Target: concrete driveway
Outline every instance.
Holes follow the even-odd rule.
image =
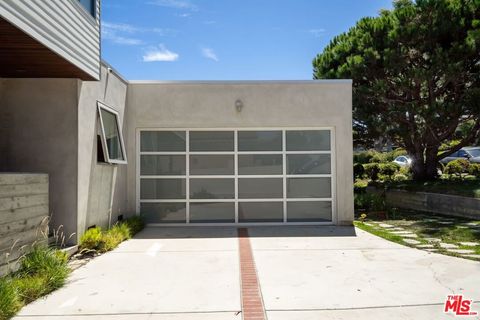
[[[480,263],[426,252],[397,245],[354,228],[344,227],[263,227],[248,229],[248,236],[238,237],[236,228],[147,228],[134,239],[123,243],[118,249],[97,258],[74,272],[65,287],[29,305],[22,310],[16,319],[112,319],[197,320],[268,319],[272,320],[297,319],[449,319],[454,315],[443,315],[443,305],[447,294],[457,293],[474,300],[473,310],[480,312]]]

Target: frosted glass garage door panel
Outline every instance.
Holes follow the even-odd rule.
[[[146,223],[186,223],[186,203],[141,203],[140,210],[140,215],[144,218]]]
[[[288,154],[287,157],[287,174],[331,174],[331,156],[328,154]]]
[[[186,157],[183,155],[141,155],[140,174],[144,176],[147,175],[185,175],[186,171]]]
[[[287,201],[287,222],[332,222],[332,206],[330,201]]]
[[[140,199],[144,200],[157,199],[186,199],[186,179],[141,179],[140,188]]]
[[[190,155],[190,175],[234,175],[234,155]]]
[[[210,179],[197,178],[193,179],[190,179],[190,199],[235,199],[235,184],[234,179],[224,178],[212,178]]]
[[[243,154],[238,156],[238,171],[239,175],[269,175],[282,174],[283,170],[282,165],[282,154],[273,154],[269,155],[259,154]]]
[[[240,223],[255,222],[283,222],[283,202],[239,202],[238,214]]]
[[[141,152],[182,152],[186,151],[186,131],[141,131],[140,142]]]
[[[235,203],[231,202],[209,203],[200,203],[190,202],[190,223],[235,223]]]
[[[331,198],[331,178],[287,178],[287,198]]]
[[[331,150],[330,141],[330,131],[326,130],[303,130],[293,131],[286,131],[286,151],[327,151]]]
[[[200,152],[229,151],[234,151],[234,131],[190,131],[190,152]]]
[[[282,131],[238,131],[238,151],[282,151]]]
[[[253,199],[264,198],[268,199],[273,198],[283,198],[283,178],[239,178],[238,181],[238,197],[241,199]]]

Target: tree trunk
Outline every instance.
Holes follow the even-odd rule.
[[[418,150],[410,153],[413,161],[411,168],[414,180],[419,181],[433,180],[437,177],[438,173],[437,167],[438,163],[437,158],[438,146],[432,146],[425,149],[421,148]]]

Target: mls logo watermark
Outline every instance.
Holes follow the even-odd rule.
[[[452,313],[456,316],[474,316],[478,314],[476,311],[471,311],[473,300],[468,299],[464,299],[463,295],[448,295],[445,302],[444,309],[444,313]]]

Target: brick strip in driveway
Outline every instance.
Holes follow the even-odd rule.
[[[238,228],[239,246],[240,266],[242,302],[242,308],[243,320],[266,320],[265,312],[256,269],[247,228]]]

